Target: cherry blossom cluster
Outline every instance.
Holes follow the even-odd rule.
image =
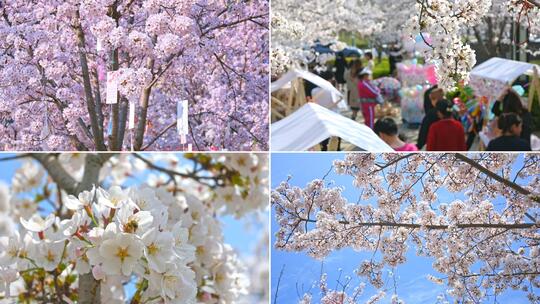
[[[425,53],[428,59],[436,62],[436,68],[439,84],[445,88],[452,88],[456,82],[461,80],[468,81],[468,73],[476,65],[476,58],[474,52],[469,45],[463,42],[461,33],[463,28],[472,27],[482,22],[481,17],[487,14],[492,4],[492,0],[486,0],[482,1],[417,1],[416,7],[419,14],[413,17],[410,21],[411,27],[409,30],[413,37],[424,32],[431,34],[432,40],[428,45],[433,49]]]
[[[283,0],[273,3],[272,38],[271,58],[272,62],[272,76],[276,77],[288,69],[313,61],[316,55],[306,49],[318,39],[323,43],[336,42],[340,30],[357,33],[369,40],[376,48],[388,43],[404,41],[420,36],[429,47],[423,54],[428,60],[436,64],[438,79],[442,87],[451,88],[459,81],[468,81],[469,73],[476,63],[476,55],[467,41],[475,40],[479,44],[485,43],[488,52],[496,51],[498,55],[503,52],[493,47],[493,43],[520,44],[511,40],[510,24],[512,19],[527,29],[531,37],[539,35],[540,5],[534,1],[516,0],[480,0],[448,1],[444,0],[370,1],[351,1],[343,3],[329,3],[318,1],[314,3],[306,2],[300,7],[292,1]],[[493,34],[486,34],[488,26],[494,27]],[[518,46],[528,49],[526,43]]]
[[[409,26],[407,33],[414,37],[423,33],[429,33],[432,38],[428,41],[424,38],[424,42],[432,48],[425,53],[426,58],[436,63],[438,79],[441,86],[447,88],[453,88],[458,81],[468,82],[470,70],[476,65],[476,54],[462,37],[469,36],[474,32],[474,40],[481,44],[485,42],[477,40],[490,40],[485,47],[490,47],[495,43],[516,44],[521,48],[527,48],[527,45],[517,41],[510,41],[510,27],[513,19],[528,31],[532,38],[540,33],[538,24],[540,8],[540,4],[529,1],[513,0],[452,1],[434,1],[416,0],[416,9],[418,14],[408,22]],[[490,29],[494,34],[483,35],[481,30],[487,27],[497,27],[497,29]],[[495,50],[486,50],[490,52]]]
[[[237,154],[229,153],[219,156],[219,154],[212,156],[222,163],[226,164],[229,168],[238,172],[243,180],[231,187],[218,188],[216,191],[216,203],[223,204],[226,209],[225,212],[240,217],[253,210],[258,209],[264,209],[267,205],[269,193],[268,187],[269,181],[268,154],[255,154],[251,153]]]
[[[231,246],[225,243],[218,214],[233,214],[239,217],[267,208],[268,193],[260,190],[268,187],[267,157],[247,154],[231,155],[185,155],[184,160],[176,155],[136,156],[125,154],[111,157],[98,168],[97,181],[92,187],[77,193],[70,188],[50,187],[51,178],[59,186],[58,171],[68,172],[76,183],[84,183],[90,171],[91,154],[62,154],[57,156],[36,155],[38,162],[26,160],[15,173],[10,186],[0,185],[0,218],[4,219],[0,228],[0,295],[7,298],[16,297],[45,301],[52,295],[60,296],[68,303],[74,302],[82,287],[82,277],[89,276],[100,284],[101,303],[126,303],[124,284],[131,282],[136,285],[136,292],[131,301],[165,303],[236,303],[249,293],[256,293],[263,302],[266,288],[260,283],[255,287],[250,287],[250,281],[264,274],[265,263],[259,263],[262,269],[251,274]],[[142,175],[148,171],[177,172],[173,180],[164,181],[156,174]],[[124,186],[130,179],[139,180],[139,185]],[[193,164],[205,168],[201,171],[189,171]],[[141,183],[137,176],[145,176],[146,182]],[[257,254],[265,255],[262,247]],[[40,288],[29,288],[36,283]],[[224,191],[230,187],[235,191]]]
[[[0,44],[0,150],[112,150],[129,149],[132,142],[135,150],[178,150],[180,146],[179,136],[171,125],[176,122],[176,106],[178,101],[189,100],[189,129],[188,140],[195,150],[264,150],[268,148],[268,61],[269,37],[268,30],[269,0],[241,2],[234,1],[162,0],[89,0],[65,1],[38,1],[30,6],[24,1],[8,1],[0,6],[0,34],[3,38]],[[117,89],[120,95],[115,105],[106,104],[107,78],[115,71],[119,76]],[[129,103],[135,104],[135,117],[136,132],[128,129]]]
[[[322,273],[319,280],[317,286],[320,291],[321,296],[320,301],[321,304],[334,304],[332,303],[351,304],[358,303],[356,298],[363,293],[365,287],[365,283],[361,283],[352,290],[351,295],[347,294],[347,289],[351,286],[352,277],[346,276],[344,280],[338,279],[337,284],[340,288],[339,290],[335,290],[328,287],[327,277],[327,273]],[[309,304],[313,303],[314,299],[312,292],[306,292],[302,297],[298,303],[301,304]]]
[[[167,173],[159,170],[149,175],[149,184],[156,187],[165,186],[171,191],[179,187],[194,187],[194,193],[199,199],[212,202],[213,208],[221,214],[229,214],[239,218],[254,210],[262,210],[267,208],[269,195],[268,184],[269,171],[268,164],[268,156],[263,153],[214,153],[207,155],[194,154],[192,156],[200,166],[198,170],[207,170],[219,176],[218,187],[214,184],[195,182],[191,179],[181,178],[177,180],[175,184]],[[147,158],[156,161],[164,161],[167,165],[167,169],[181,171],[185,164],[178,162],[177,157],[171,154],[167,156],[150,154]]]
[[[480,302],[500,294],[507,289],[519,289],[525,292],[532,302],[538,301],[538,289],[540,285],[540,250],[538,226],[540,222],[539,204],[540,164],[538,155],[482,154],[473,155],[451,154],[347,154],[343,160],[335,160],[334,167],[336,174],[352,176],[353,186],[359,190],[358,200],[348,201],[342,194],[344,185],[336,186],[324,180],[314,180],[302,188],[290,184],[290,180],[284,181],[271,192],[271,199],[279,226],[275,246],[279,250],[304,252],[317,259],[323,259],[332,252],[348,247],[358,251],[373,252],[372,258],[362,261],[355,272],[358,276],[381,291],[384,286],[383,273],[407,262],[406,253],[414,249],[417,255],[433,258],[433,269],[442,275],[428,278],[434,282],[448,285],[448,295],[462,301]],[[441,189],[454,193],[462,193],[466,198],[442,202],[438,195]]]

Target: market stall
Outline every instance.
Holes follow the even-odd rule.
[[[533,68],[538,66],[530,63],[511,60],[502,58],[494,57],[481,64],[476,66],[471,72],[469,85],[473,88],[476,96],[486,96],[490,101],[494,101],[508,86],[512,85],[516,79],[522,75],[533,76]]]
[[[479,135],[482,141],[481,146],[486,146],[496,135],[494,127],[487,122],[493,118],[490,110],[495,100],[522,75],[532,76],[529,85],[529,96],[528,100],[522,100],[530,112],[535,95],[540,89],[540,82],[538,79],[538,66],[530,63],[517,61],[495,57],[475,67],[471,72],[469,86],[474,90],[474,94],[479,101],[479,104],[486,104],[483,117],[484,121],[484,125],[482,130]]]

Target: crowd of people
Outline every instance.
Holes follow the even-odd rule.
[[[435,86],[426,91],[424,97],[424,111],[425,115],[421,123],[416,144],[410,143],[399,131],[395,118],[385,117],[376,120],[376,106],[383,103],[384,99],[379,88],[372,83],[373,73],[375,65],[372,52],[365,52],[364,60],[356,59],[348,63],[343,56],[337,56],[335,72],[329,70],[319,73],[321,77],[347,92],[347,103],[352,113],[350,118],[355,121],[360,111],[365,124],[395,151],[419,151],[424,149],[428,151],[466,151],[470,150],[479,133],[485,127],[481,121],[468,126],[464,126],[454,103],[446,98],[444,90]],[[496,119],[489,125],[495,129],[496,136],[484,147],[488,151],[531,151],[532,116],[523,105],[520,97],[513,89],[509,88],[498,98],[491,109]],[[310,83],[305,82],[306,96],[313,101],[312,96],[318,96],[317,103],[329,108],[334,107],[331,94],[322,94],[317,87]],[[321,144],[322,150],[326,150],[328,145],[328,139]]]
[[[369,127],[384,141],[396,151],[418,151],[424,149],[428,151],[468,151],[472,147],[474,140],[483,127],[481,123],[474,124],[465,128],[460,119],[460,115],[453,102],[446,99],[444,90],[435,86],[426,91],[424,103],[424,111],[425,115],[421,123],[416,144],[407,143],[405,138],[400,135],[396,121],[391,117],[383,117],[375,122],[375,105],[382,103],[382,97],[379,89],[371,83],[373,63],[373,57],[370,53],[366,53],[367,66],[363,67],[361,60],[353,61],[345,71],[344,76],[347,86],[347,100],[352,112],[351,119],[356,120],[359,111],[361,110],[365,124]],[[509,88],[499,97],[491,109],[496,118],[492,126],[496,128],[494,133],[498,135],[487,144],[486,151],[531,151],[532,116],[523,105],[520,97],[513,89]]]

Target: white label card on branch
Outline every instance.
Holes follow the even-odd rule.
[[[96,44],[96,49],[98,52],[102,51],[103,47],[102,48],[102,43],[101,39],[97,39]]]
[[[189,120],[188,113],[189,115],[188,104],[188,100],[181,100],[183,101],[178,101],[177,106],[177,131],[181,138],[181,140],[184,140],[189,131]]]
[[[129,107],[129,122],[128,127],[129,129],[133,129],[135,125],[135,102],[131,101],[130,100]]]
[[[118,82],[117,73],[114,71],[109,71],[111,72],[107,72],[107,76],[106,97],[106,104],[116,104],[118,101]]]

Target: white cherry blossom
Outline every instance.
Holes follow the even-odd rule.
[[[55,218],[54,214],[49,214],[45,219],[43,218],[38,214],[34,214],[31,218],[27,220],[23,218],[20,218],[20,221],[23,227],[27,229],[28,231],[37,232],[42,232],[49,228],[54,223],[55,219]]]
[[[113,237],[104,241],[99,248],[99,252],[103,259],[103,269],[106,274],[111,275],[117,275],[121,274],[129,276],[132,272],[138,259],[140,259],[143,253],[143,245],[141,241],[136,238],[133,234],[120,232]]]

